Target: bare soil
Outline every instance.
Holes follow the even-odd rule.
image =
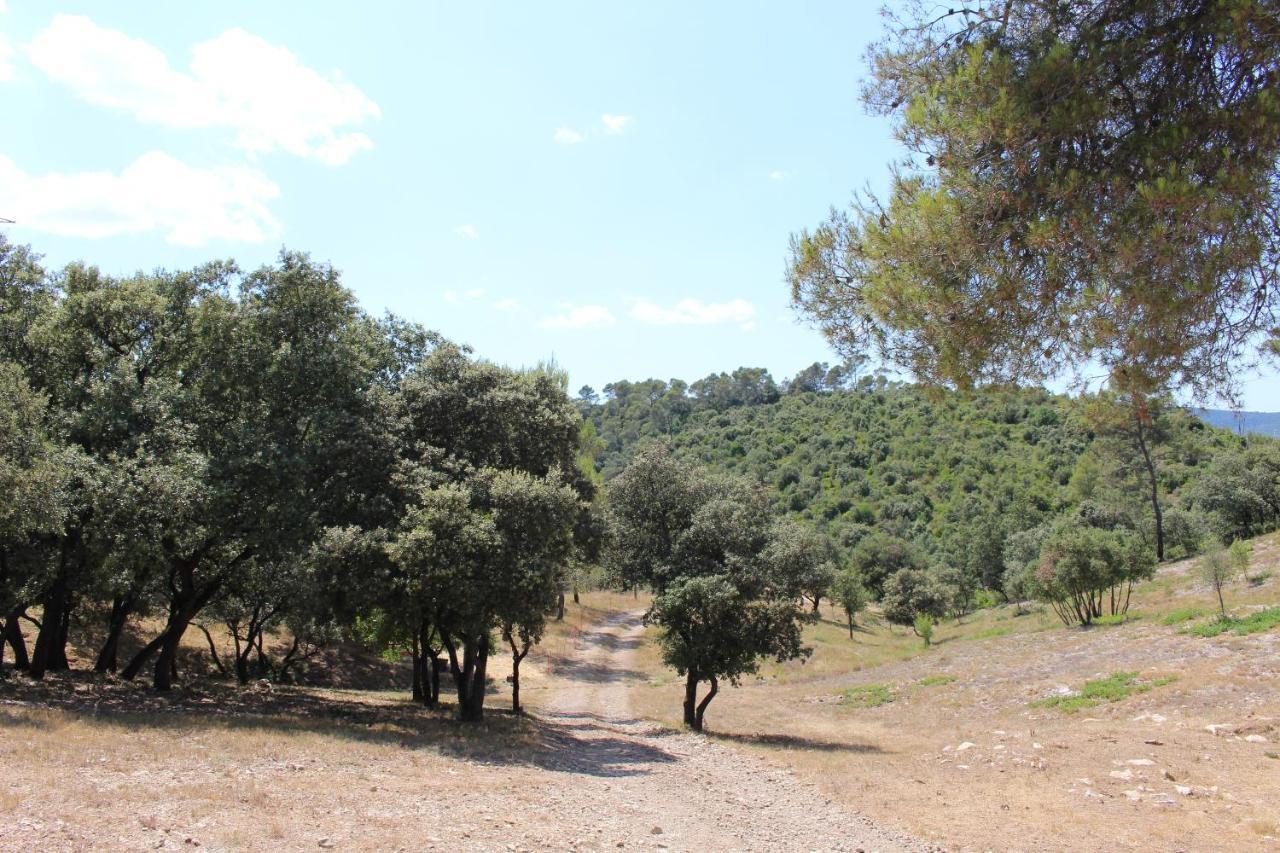
[[[927,651],[909,631],[878,626],[847,639],[832,622],[815,630],[879,660],[887,642],[905,642],[917,647],[910,659],[833,672],[828,659],[837,653],[822,645],[811,663],[789,666],[718,696],[706,714],[712,738],[753,750],[817,785],[831,799],[856,808],[879,823],[958,850],[1143,850],[1180,851],[1280,849],[1280,630],[1203,639],[1166,624],[1161,615],[1191,605],[1217,609],[1189,561],[1167,566],[1153,583],[1134,593],[1135,622],[1072,630],[1032,615],[1008,620],[1029,624],[1006,635],[972,640],[949,624],[942,633],[956,632]],[[1084,682],[1122,672],[1136,673],[1148,688],[1123,699],[1068,713],[1041,701],[1077,691]],[[641,713],[676,726],[682,686],[664,678],[652,659],[650,682],[633,690],[632,703]],[[1280,602],[1280,589],[1274,577],[1261,584],[1236,586],[1229,592],[1239,611]],[[1257,542],[1254,555],[1265,569],[1279,562],[1276,537]],[[868,693],[856,689],[871,688],[888,702],[860,708]]]
[[[630,666],[643,632],[639,611],[616,612],[595,627],[574,632],[530,674],[536,712],[524,719],[493,711],[484,727],[471,729],[450,721],[449,711],[427,712],[396,697],[345,690],[235,688],[209,683],[160,697],[130,685],[78,676],[53,677],[38,686],[15,678],[0,686],[0,766],[12,769],[0,783],[0,850],[165,849],[288,849],[591,850],[629,848],[693,850],[924,850],[930,847],[882,829],[831,801],[790,772],[699,735],[680,733],[637,719],[629,709],[628,688],[643,676]]]

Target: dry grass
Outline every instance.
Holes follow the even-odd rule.
[[[851,642],[838,610],[805,632],[814,654],[808,661],[765,665],[758,677],[718,696],[706,714],[713,735],[755,749],[823,787],[828,794],[886,824],[962,847],[1008,849],[1259,849],[1280,811],[1280,786],[1275,785],[1275,762],[1266,756],[1280,738],[1280,631],[1205,639],[1178,632],[1210,618],[1217,601],[1199,581],[1193,560],[1164,566],[1156,579],[1134,591],[1131,620],[1087,629],[1063,627],[1051,613],[1020,614],[1010,605],[939,624],[933,649],[925,649],[912,633],[866,618]],[[631,692],[638,712],[678,726],[681,693],[650,643],[635,659],[649,680]],[[1088,699],[1074,715],[1036,704],[1116,673],[1136,673],[1133,689],[1109,692],[1105,704]],[[1239,616],[1279,602],[1275,572],[1262,585],[1239,584],[1229,591],[1228,604]],[[1255,576],[1280,565],[1280,535],[1255,541]],[[849,697],[893,697],[889,702],[850,702]],[[1204,727],[1228,723],[1216,736]],[[1244,740],[1250,733],[1272,744]]]

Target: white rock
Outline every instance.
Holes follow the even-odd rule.
[[[1044,748],[1042,744],[1037,742],[1033,742],[1032,748],[1036,750],[1041,750]]]
[[[1257,734],[1252,734],[1245,736],[1244,740],[1251,743],[1266,743],[1269,741],[1265,736]]]
[[[1181,785],[1175,785],[1175,789],[1180,796],[1193,796],[1194,792],[1193,788],[1191,786]]]
[[[1134,778],[1133,771],[1126,769],[1124,770],[1110,771],[1109,776],[1112,778],[1128,781]]]
[[[1139,791],[1135,790],[1126,790],[1122,793],[1131,801],[1138,801],[1141,799],[1141,795]]]
[[[956,752],[962,752],[972,748],[976,746],[973,742],[965,741],[956,747]]]
[[[1155,762],[1149,759],[1143,758],[1136,759],[1130,759],[1125,763],[1135,766],[1154,766]]]

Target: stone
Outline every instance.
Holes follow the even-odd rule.
[[[337,846],[335,841],[327,837],[319,839],[318,846],[325,849],[331,849]]]
[[[654,825],[650,830],[650,834],[657,835],[663,834],[663,829],[659,826]]]
[[[1250,734],[1244,737],[1245,742],[1256,743],[1268,743],[1268,740],[1265,736],[1257,734]]]
[[[1136,759],[1129,759],[1126,763],[1133,766],[1154,766],[1155,762],[1152,760],[1144,758],[1140,758]]]
[[[1113,778],[1126,781],[1132,780],[1134,776],[1132,771],[1128,769],[1120,770],[1110,771],[1109,776]]]
[[[976,746],[973,742],[965,741],[956,747],[956,752],[962,752],[972,748]]]
[[[1194,790],[1191,786],[1183,785],[1175,785],[1175,789],[1178,794],[1182,796],[1189,797],[1194,795]]]

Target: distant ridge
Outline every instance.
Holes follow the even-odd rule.
[[[1229,429],[1234,432],[1241,432],[1280,437],[1280,412],[1261,412],[1221,410],[1217,409],[1190,409],[1191,413],[1213,426]]]

